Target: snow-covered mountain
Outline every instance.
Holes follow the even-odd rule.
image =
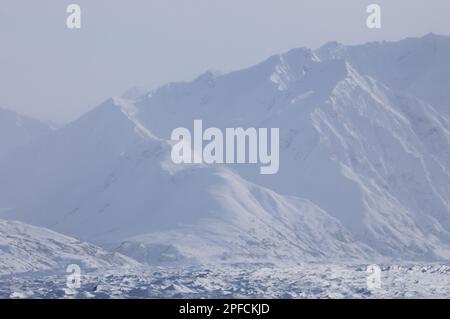
[[[15,172],[5,168],[10,165],[6,162],[1,168],[3,179],[14,182],[4,184],[1,191],[9,201],[2,205],[5,209],[2,216],[26,221],[33,224],[49,227],[63,233],[98,243],[106,244],[126,242],[120,246],[120,251],[151,263],[170,261],[252,260],[261,258],[267,260],[320,257],[326,255],[342,258],[364,256],[369,249],[353,242],[349,233],[335,220],[311,202],[297,198],[289,198],[244,180],[225,167],[175,165],[170,161],[170,143],[155,137],[134,118],[132,105],[123,100],[109,100],[100,107],[52,136],[16,153],[10,158],[20,169],[25,178],[18,182]],[[26,158],[33,153],[33,162]],[[37,213],[30,213],[34,207]],[[66,144],[71,141],[69,150]]]
[[[361,72],[379,80],[395,91],[415,96],[431,104],[441,113],[450,116],[450,66],[448,62],[450,49],[449,37],[431,33],[421,38],[408,38],[404,40],[392,43],[382,42],[374,42],[356,46],[344,46],[337,43],[330,43],[317,50],[316,54],[322,59],[346,59]]]
[[[121,268],[126,269],[140,266],[138,262],[117,253],[111,253],[93,245],[46,229],[25,224],[18,222],[0,220],[0,275],[15,273],[42,271],[56,271],[63,274],[69,264],[78,264],[83,270],[103,268]]]
[[[150,263],[181,261],[298,261],[316,259],[370,259],[383,257],[421,260],[450,259],[450,163],[449,98],[446,83],[450,83],[450,38],[430,35],[423,38],[350,47],[331,43],[315,51],[302,48],[274,56],[250,68],[218,76],[209,72],[188,83],[172,83],[133,99],[111,99],[73,123],[9,156],[0,165],[0,218],[18,219],[101,244],[117,243],[121,252]],[[259,175],[259,165],[175,165],[170,160],[170,132],[177,127],[192,127],[193,119],[202,119],[206,127],[279,127],[281,141],[279,173],[272,175]]]
[[[39,121],[26,116],[20,115],[13,111],[0,108],[0,158],[4,157],[15,149],[28,143],[46,134],[50,133],[51,129],[48,125]]]

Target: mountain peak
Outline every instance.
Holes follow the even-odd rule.
[[[145,88],[141,86],[132,86],[124,92],[121,96],[121,98],[132,100],[134,100],[148,93],[150,90]]]
[[[0,158],[2,158],[13,152],[19,148],[51,132],[52,128],[47,124],[36,119],[27,116],[21,115],[12,110],[0,108]]]
[[[315,51],[299,48],[273,56],[254,66],[219,76],[209,71],[190,82],[173,83],[155,90],[151,98],[117,98],[108,100],[93,111],[41,141],[28,146],[14,158],[8,157],[0,166],[0,208],[9,208],[2,216],[32,222],[64,232],[97,241],[115,242],[137,236],[142,239],[149,252],[160,252],[169,246],[189,257],[210,257],[216,260],[258,260],[281,255],[283,259],[326,258],[364,255],[361,248],[369,246],[370,255],[417,259],[449,258],[450,254],[449,183],[449,141],[448,122],[450,70],[450,56],[443,45],[415,39],[353,46],[329,43]],[[261,176],[256,166],[213,163],[174,170],[165,164],[170,163],[170,137],[173,130],[180,127],[191,129],[195,119],[202,119],[207,128],[280,128],[280,171],[272,176]],[[127,245],[133,250],[138,245]]]

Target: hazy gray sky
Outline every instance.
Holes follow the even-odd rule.
[[[225,72],[255,64],[271,55],[301,46],[317,47],[333,39],[348,45],[376,40],[397,40],[409,36],[421,36],[429,32],[450,35],[450,0],[308,0],[57,0],[1,0],[0,5],[0,106],[44,119],[63,122],[73,119],[111,96],[117,96],[130,87],[136,85],[154,88],[167,82],[192,79],[209,68]],[[82,11],[82,29],[70,31],[66,26],[66,6],[71,3],[80,4]],[[367,16],[366,7],[373,2],[382,7],[382,28],[378,30],[368,29],[365,24]]]

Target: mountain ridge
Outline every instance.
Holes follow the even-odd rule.
[[[27,116],[21,115],[14,111],[6,109],[0,108],[0,159],[6,156],[17,149],[49,133],[53,130],[49,125],[38,120]]]
[[[81,267],[82,271],[97,269],[120,268],[137,268],[141,266],[138,262],[117,253],[111,253],[93,245],[46,229],[24,224],[16,221],[8,221],[0,220],[0,252],[2,257],[0,260],[0,275],[7,275],[13,273],[38,272],[46,272],[55,271],[59,273],[64,273],[69,265],[76,264]]]
[[[9,186],[0,185],[0,218],[19,219],[101,244],[116,244],[120,251],[149,263],[168,262],[217,262],[237,260],[252,261],[281,261],[365,259],[389,258],[408,260],[450,260],[450,136],[445,85],[450,79],[450,69],[438,68],[439,63],[450,62],[450,38],[427,38],[346,47],[338,44],[329,44],[317,50],[294,49],[280,55],[275,55],[252,67],[218,76],[208,71],[191,82],[171,83],[137,97],[110,99],[76,121],[8,157],[0,167],[0,176]],[[280,172],[273,176],[261,176],[254,165],[175,165],[170,160],[170,132],[177,127],[191,128],[194,119],[201,119],[208,127],[280,127]],[[427,58],[433,61],[411,69],[417,62]],[[442,85],[434,85],[433,81],[442,76]],[[415,90],[416,85],[423,85],[423,90]],[[428,46],[438,40],[437,48]]]

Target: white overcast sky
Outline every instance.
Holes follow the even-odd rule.
[[[430,32],[450,36],[450,0],[444,0],[279,0],[70,0],[0,0],[0,106],[43,119],[61,122],[72,120],[109,97],[119,95],[128,88],[135,85],[153,88],[168,82],[191,79],[209,69],[225,72],[252,65],[276,53],[303,46],[315,48],[329,41],[337,41],[346,44],[362,43],[375,40],[396,40],[411,36],[422,36]],[[368,30],[365,24],[367,4],[380,3],[382,10],[382,30]],[[66,6],[71,3],[78,3],[82,9],[82,30],[66,29]]]

